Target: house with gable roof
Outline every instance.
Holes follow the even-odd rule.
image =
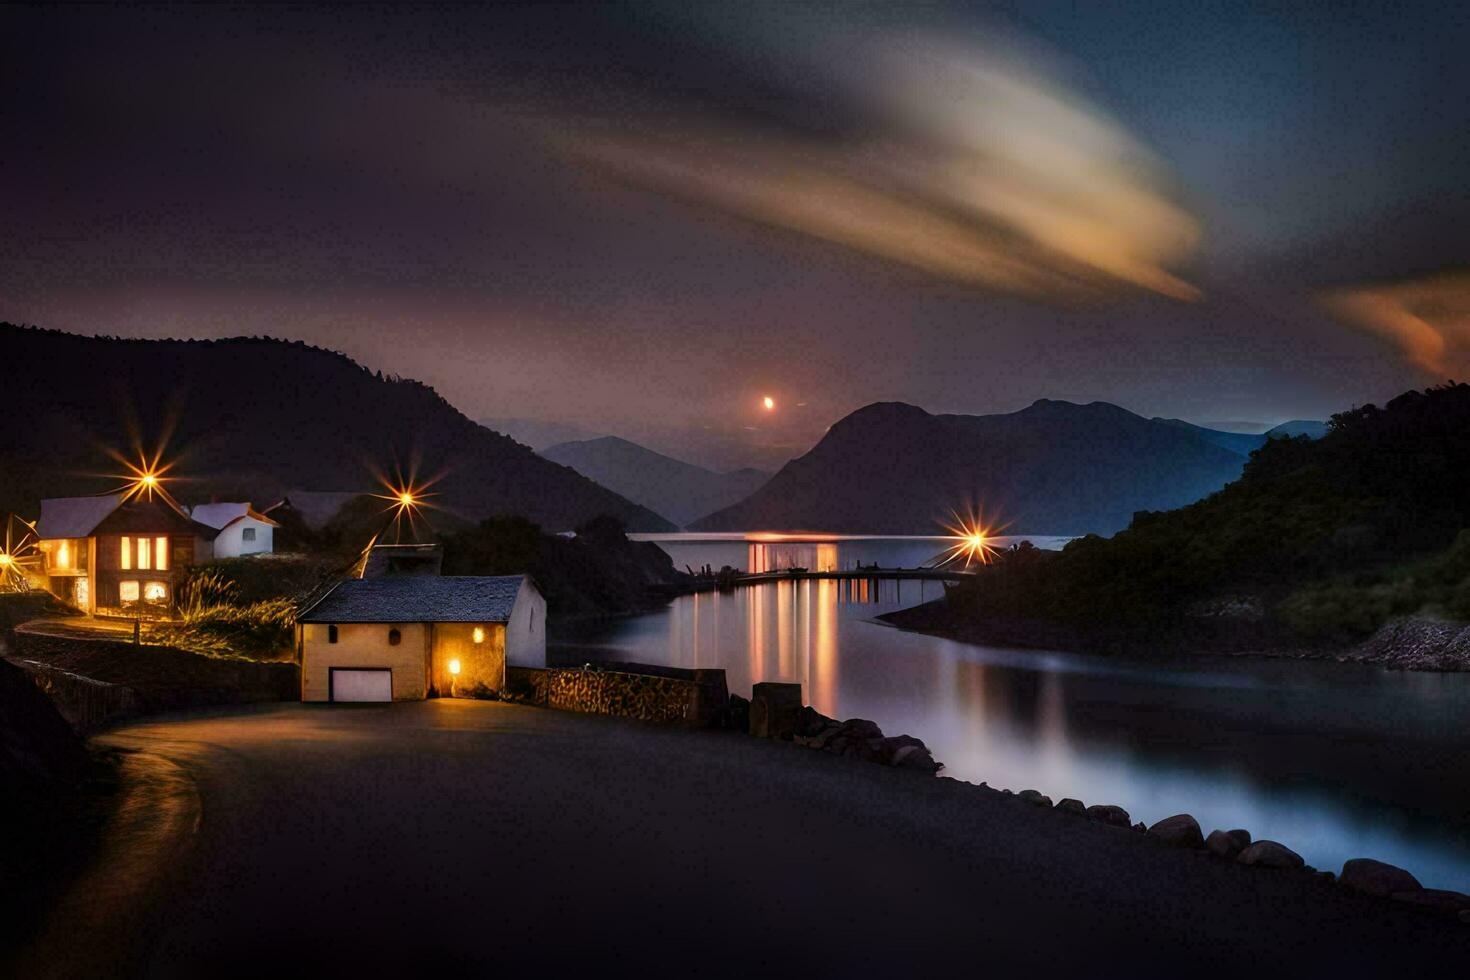
[[[248,502],[198,504],[189,513],[194,520],[216,530],[213,542],[213,558],[229,558],[260,554],[270,554],[273,550],[273,531],[280,526],[277,521],[258,511]]]
[[[545,667],[546,661],[546,603],[529,576],[488,576],[391,575],[343,580],[298,615],[296,639],[303,701],[390,701],[442,696],[476,696],[504,690],[507,666]]]
[[[212,558],[215,529],[196,521],[164,493],[147,496],[122,494],[44,499],[41,509],[35,528],[44,565],[40,571],[50,592],[90,614],[165,617],[175,606],[175,588],[187,567]]]

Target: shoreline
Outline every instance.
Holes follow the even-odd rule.
[[[1344,644],[1294,644],[1237,640],[1204,631],[1176,630],[1151,636],[1111,631],[1088,631],[1050,621],[964,618],[955,616],[944,605],[944,599],[938,599],[875,617],[875,621],[900,629],[972,644],[1043,650],[1061,650],[1107,656],[1125,656],[1133,660],[1177,663],[1184,659],[1198,656],[1327,661],[1375,666],[1386,669],[1444,673],[1470,672],[1470,624],[1422,615],[1395,617],[1364,639]]]

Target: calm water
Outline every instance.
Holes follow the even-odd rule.
[[[907,633],[871,621],[872,617],[939,596],[938,583],[809,581],[771,584],[678,599],[665,610],[594,628],[563,647],[590,657],[726,669],[731,691],[747,694],[756,680],[801,682],[805,699],[830,716],[872,718],[889,734],[910,733],[925,739],[952,777],[1123,806],[1147,823],[1179,811],[1193,812],[1205,829],[1241,827],[1296,848],[1312,865],[1336,871],[1347,857],[1371,856],[1409,868],[1427,886],[1470,891],[1470,675],[1439,675],[1310,662],[1210,659],[1175,668],[1067,653],[991,648]],[[913,566],[943,549],[942,541],[921,539],[698,538],[653,536],[681,564],[820,568],[822,561]]]

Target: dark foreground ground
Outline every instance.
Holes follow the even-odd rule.
[[[972,787],[728,733],[687,733],[495,703],[446,700],[385,706],[294,705],[224,711],[133,725],[103,740],[128,750],[129,789],[98,867],[60,907],[18,968],[22,974],[190,976],[405,970],[410,977],[445,967],[602,975],[883,976],[984,975],[1015,964],[1043,977],[1069,967],[1086,976],[1364,976],[1463,975],[1470,963],[1470,928],[1387,902],[1358,897],[1306,874],[1246,869]]]

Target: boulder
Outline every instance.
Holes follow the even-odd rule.
[[[1261,840],[1253,843],[1242,850],[1236,858],[1237,862],[1249,866],[1267,868],[1290,869],[1300,869],[1304,867],[1304,862],[1300,855],[1278,842],[1267,840]]]
[[[1039,806],[1051,807],[1052,803],[1051,798],[1033,789],[1026,789],[1017,794],[1018,799]]]
[[[1404,869],[1372,859],[1361,858],[1348,860],[1344,865],[1339,880],[1344,886],[1376,897],[1387,897],[1396,892],[1410,892],[1420,890],[1421,886],[1417,879]]]
[[[906,745],[899,749],[894,755],[889,764],[896,767],[915,770],[934,774],[943,768],[941,764],[934,760],[929,750],[920,743],[919,745]]]
[[[841,735],[842,731],[840,723],[833,722],[816,735],[806,741],[809,746],[820,750],[825,748],[836,738]]]
[[[1147,828],[1147,832],[1170,846],[1186,848],[1202,848],[1204,844],[1203,836],[1197,820],[1188,814],[1179,814],[1164,819]]]
[[[1130,815],[1125,809],[1114,805],[1094,805],[1086,808],[1086,815],[1091,820],[1109,825],[1121,827],[1127,829],[1130,825]]]
[[[864,740],[884,737],[880,727],[874,722],[864,719],[850,719],[841,723],[842,732],[845,736],[855,739]]]
[[[1135,832],[1144,833],[1148,832],[1145,824],[1141,822],[1133,824],[1132,828]]]
[[[1057,810],[1078,815],[1086,815],[1087,809],[1083,802],[1074,798],[1064,798],[1057,803],[1055,807]]]
[[[1226,832],[1239,843],[1241,849],[1243,849],[1252,843],[1252,835],[1247,829],[1233,829]]]
[[[1393,893],[1390,897],[1397,901],[1420,906],[1432,911],[1439,912],[1451,917],[1470,909],[1470,896],[1458,892],[1447,890],[1421,888]]]
[[[803,706],[801,702],[801,685],[769,682],[754,684],[749,713],[749,732],[752,736],[767,738],[790,738],[795,732],[797,716]]]
[[[835,720],[823,715],[810,706],[802,706],[797,713],[795,721],[793,734],[797,736],[808,737],[816,736],[829,726],[837,724]]]
[[[1221,858],[1229,860],[1236,858],[1245,846],[1234,836],[1228,832],[1218,829],[1211,832],[1205,841],[1205,848]]]
[[[1457,914],[1459,921],[1466,924],[1470,924],[1470,910],[1463,910]]]

